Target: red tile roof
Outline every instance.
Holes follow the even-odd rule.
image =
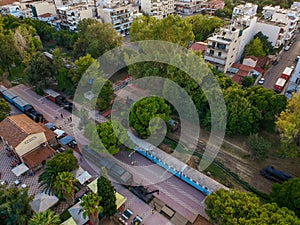
[[[253,68],[255,69],[254,70],[260,73],[261,74],[265,73],[264,72],[264,70],[258,66],[257,66]]]
[[[190,48],[189,48],[190,50],[199,51],[206,51],[207,47],[207,43],[201,42],[195,42],[195,44],[194,42]]]
[[[53,16],[51,13],[44,13],[46,14],[42,14],[38,17],[44,18],[47,18]]]
[[[266,56],[267,57],[258,57],[258,59],[257,66],[261,67],[261,68],[271,60]]]
[[[232,81],[238,84],[241,84],[243,77],[240,77],[239,75],[235,75],[231,78],[232,80]]]
[[[244,58],[244,59],[248,59],[249,58],[255,61],[258,61],[258,57],[254,56],[247,56],[245,57]]]
[[[28,153],[22,157],[24,161],[29,168],[33,168],[37,166],[43,162],[44,161],[51,157],[56,153],[51,147],[47,145],[47,146],[39,148]]]
[[[46,138],[48,141],[56,137],[56,134],[52,131],[41,124],[39,124],[33,121],[24,114],[22,114],[18,115],[10,116],[4,119],[0,124],[0,136],[1,136],[14,148],[20,144],[25,138],[31,134],[33,134],[43,132],[45,133]]]
[[[16,0],[0,0],[0,6],[9,5],[15,2],[19,2]]]

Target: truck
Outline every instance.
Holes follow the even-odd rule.
[[[293,68],[289,67],[286,67],[281,76],[281,78],[286,79],[284,80],[289,80],[290,77],[293,71]]]
[[[274,88],[275,92],[280,93],[281,93],[287,81],[287,80],[281,77],[279,78],[278,79],[274,85]]]

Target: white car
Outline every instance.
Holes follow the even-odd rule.
[[[288,51],[290,49],[290,45],[289,45],[285,47],[284,50],[284,51]]]
[[[259,85],[263,85],[265,80],[265,78],[261,78],[258,82]]]

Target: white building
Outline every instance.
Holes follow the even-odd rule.
[[[226,72],[237,59],[241,38],[242,34],[242,30],[237,29],[232,25],[227,28],[223,28],[216,34],[208,38],[208,47],[204,56],[204,59],[211,64],[212,64],[215,69],[224,72]]]
[[[247,3],[244,5],[239,5],[235,7],[234,8],[232,14],[232,19],[234,19],[242,17],[252,17],[256,15],[258,6],[251,3]]]
[[[20,8],[20,3],[17,2],[9,5],[5,5],[1,7],[0,8],[1,15],[3,15],[4,16],[9,14],[14,16],[18,18],[23,16],[24,14],[22,10],[20,9],[21,7]]]
[[[141,0],[141,9],[144,14],[155,17],[157,19],[161,19],[167,17],[167,16],[175,13],[175,9],[174,0]]]
[[[132,13],[129,7],[106,8],[99,7],[98,8],[98,14],[101,19],[104,23],[111,23],[118,33],[123,36],[127,35],[129,32],[129,30],[133,20]]]
[[[56,9],[54,4],[45,1],[41,1],[39,2],[34,2],[28,3],[32,10],[33,16],[36,17],[40,17],[42,15],[46,14],[50,14],[54,16],[56,16]]]

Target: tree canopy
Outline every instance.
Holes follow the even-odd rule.
[[[281,151],[281,155],[286,156],[294,156],[298,155],[299,144],[300,126],[300,94],[293,94],[293,98],[289,99],[285,110],[281,112],[276,122],[276,126],[280,134],[280,138],[282,146]]]
[[[263,44],[261,40],[257,37],[253,39],[245,46],[244,52],[244,56],[253,56],[262,57],[266,56],[266,52],[265,52]]]
[[[10,113],[11,109],[7,102],[2,98],[0,100],[0,122],[6,118]]]
[[[115,190],[110,180],[106,178],[103,176],[101,176],[97,181],[97,191],[98,195],[102,198],[101,203],[101,204],[103,207],[103,214],[108,217],[113,216],[117,211],[116,201]]]
[[[276,183],[274,183],[272,187],[272,191],[270,195],[270,198],[271,202],[275,202],[276,203],[281,207],[286,207],[291,210],[294,211],[297,216],[300,217],[300,178],[292,178],[282,184]]]
[[[159,97],[152,96],[152,97],[143,98],[137,102],[131,107],[129,117],[129,123],[142,138],[148,138],[151,134],[155,136],[156,135],[164,135],[167,131],[165,130],[166,124],[162,124],[162,120],[168,124],[170,117],[171,110],[170,109],[170,105],[166,104],[165,100]]]
[[[289,210],[286,208],[280,208],[277,204],[273,203],[261,204],[257,196],[251,193],[247,193],[236,190],[231,190],[227,191],[223,189],[221,189],[211,194],[205,199],[206,208],[206,212],[209,217],[211,222],[221,225],[241,225],[264,224],[276,225],[289,224],[300,224],[300,221],[293,211]]]
[[[47,210],[43,212],[38,213],[34,213],[34,214],[30,220],[29,219],[28,225],[38,225],[36,224],[43,225],[58,225],[60,224],[60,220],[59,215],[56,214],[52,211],[48,209],[49,210]]]

